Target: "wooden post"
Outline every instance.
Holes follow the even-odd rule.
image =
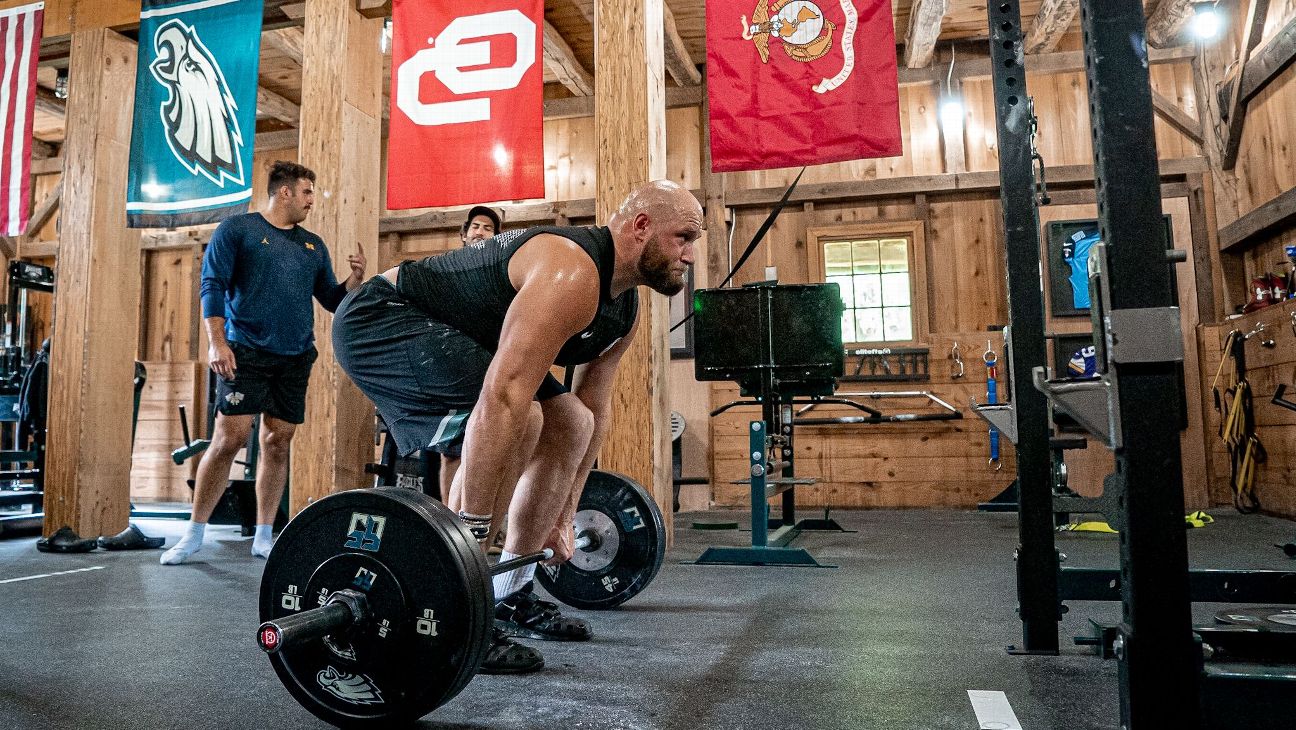
[[[595,12],[595,121],[597,150],[596,221],[606,222],[632,188],[644,181],[666,178],[665,109],[663,43],[663,0],[597,0]],[[661,508],[669,537],[672,533],[673,503],[668,409],[669,307],[668,299],[641,286],[638,334],[621,362],[613,397],[613,423],[600,455],[600,468],[623,472],[649,490]]]
[[[72,33],[62,203],[62,221],[55,293],[50,391],[49,435],[44,500],[46,535],[68,525],[83,537],[117,534],[128,526],[133,364],[137,350],[140,289],[139,233],[126,228],[124,215],[136,61],[136,44],[111,30],[98,29]]]
[[[362,245],[369,260],[369,276],[378,265],[379,173],[383,62],[378,43],[383,20],[360,17],[353,4],[336,0],[307,0],[305,20],[300,145],[299,161],[316,172],[315,209],[304,225],[324,238],[340,281],[350,274],[346,258]],[[297,430],[292,449],[290,488],[290,510],[295,514],[311,502],[334,491],[364,486],[363,464],[372,460],[373,407],[338,367],[331,344],[331,314],[317,307],[315,311],[315,338],[319,356],[310,380],[305,421]]]
[[[713,172],[710,144],[709,98],[704,87],[700,112],[701,184],[703,193],[704,221],[706,236],[706,287],[718,287],[729,272],[731,252],[728,245],[729,240],[725,194],[726,177],[724,173]]]

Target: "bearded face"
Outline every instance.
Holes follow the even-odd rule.
[[[660,234],[655,234],[647,241],[638,263],[638,270],[644,280],[645,284],[655,291],[669,297],[679,293],[685,286],[684,274],[686,267],[678,258],[671,255],[660,239]]]

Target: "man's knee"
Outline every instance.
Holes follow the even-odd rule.
[[[264,456],[272,458],[282,458],[288,455],[291,442],[295,433],[295,424],[268,416],[263,416],[261,426],[261,449]]]
[[[231,457],[237,453],[246,443],[251,430],[251,416],[226,416],[221,414],[216,419],[210,446],[207,452],[210,457],[217,458]]]
[[[543,402],[544,438],[549,446],[570,445],[582,455],[593,435],[595,426],[593,412],[572,394],[565,394]]]

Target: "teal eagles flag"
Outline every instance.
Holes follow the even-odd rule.
[[[136,85],[127,198],[128,227],[171,227],[212,223],[246,211],[252,196],[252,164],[263,0],[142,0]]]

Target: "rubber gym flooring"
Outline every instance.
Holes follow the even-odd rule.
[[[969,730],[979,727],[967,690],[1003,691],[1025,730],[1117,729],[1116,665],[1072,644],[1070,636],[1087,633],[1087,619],[1116,620],[1117,604],[1076,603],[1062,625],[1062,657],[1009,656],[1003,648],[1020,640],[1012,553],[1016,540],[1016,515],[947,511],[871,511],[833,513],[852,533],[808,533],[795,542],[835,569],[682,565],[710,545],[741,545],[747,532],[690,530],[692,520],[745,519],[742,513],[677,514],[676,543],[654,584],[619,610],[582,614],[593,623],[595,639],[581,644],[536,643],[548,661],[543,673],[518,677],[477,676],[457,698],[423,719],[422,728],[815,728]],[[213,526],[197,563],[170,568],[158,565],[158,551],[49,555],[36,552],[33,537],[0,542],[0,728],[178,728],[326,728],[290,697],[255,644],[256,596],[263,562],[252,558],[236,527]],[[1262,516],[1241,516],[1222,506],[1213,525],[1189,531],[1193,563],[1196,567],[1289,569],[1296,566],[1273,546],[1296,536],[1296,523]],[[1072,534],[1058,536],[1069,566],[1115,567],[1114,535]],[[181,522],[142,520],[136,523],[149,535],[179,536]],[[1195,606],[1198,621],[1208,621],[1217,606]]]

